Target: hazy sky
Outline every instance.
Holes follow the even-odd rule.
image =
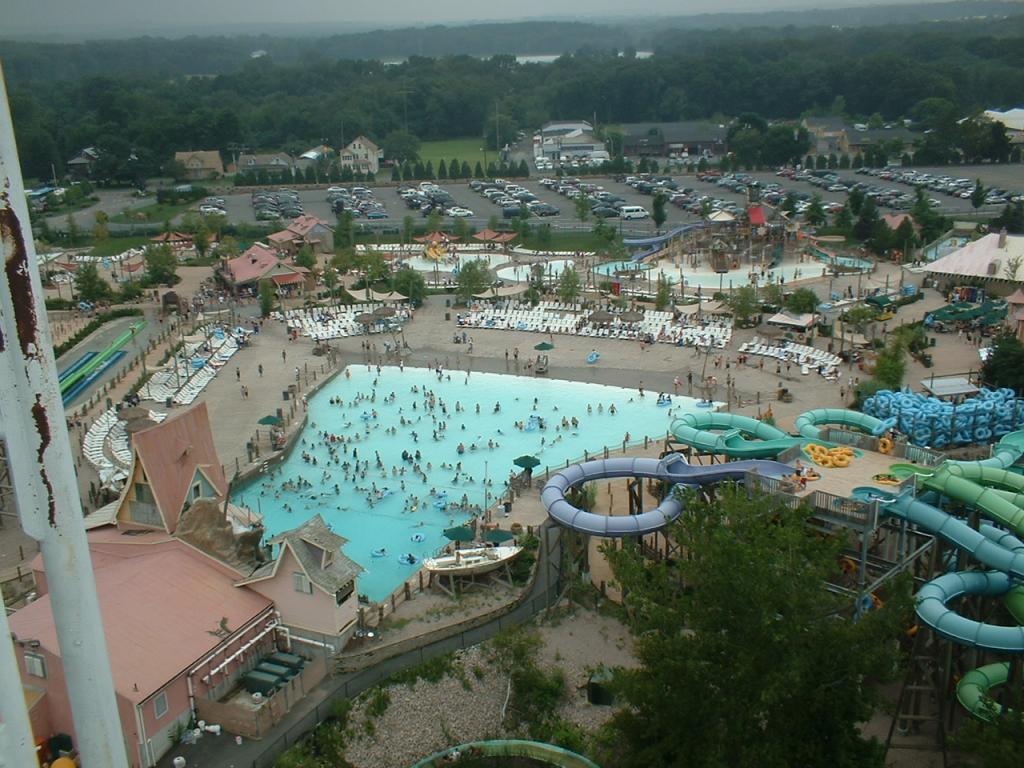
[[[610,16],[679,15],[694,13],[786,9],[884,4],[884,0],[697,0],[518,0],[502,3],[484,0],[377,0],[370,2],[339,0],[0,0],[4,15],[0,34],[102,36],[104,32],[112,37],[127,31],[145,31],[154,35],[180,32],[182,28],[202,30],[204,26],[217,26],[215,33],[224,33],[223,25],[236,24],[250,32],[252,25],[272,23],[308,25],[321,20],[334,26],[348,22],[360,25],[405,26],[419,23],[554,17],[585,19]],[[935,0],[897,0],[902,3],[931,2]]]

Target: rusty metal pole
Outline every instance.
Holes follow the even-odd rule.
[[[84,765],[127,768],[128,764],[85,529],[46,312],[3,75],[0,68],[0,257],[4,274],[0,286],[0,425],[6,445],[17,508],[24,531],[39,542],[46,570],[51,604],[79,751]],[[5,688],[4,699],[22,697]]]

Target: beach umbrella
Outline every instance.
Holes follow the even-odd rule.
[[[375,323],[377,319],[372,313],[362,313],[355,316],[355,321],[360,324],[367,325]]]
[[[551,343],[546,341],[538,344],[534,346],[534,349],[540,351],[546,351],[554,349],[554,345]]]
[[[611,313],[604,310],[597,310],[589,316],[588,320],[593,323],[607,323],[612,321],[613,317]]]
[[[644,316],[642,312],[641,312],[631,310],[623,312],[619,315],[619,319],[624,322],[638,322],[642,320]]]
[[[466,526],[457,526],[443,531],[443,534],[449,541],[465,543],[471,542],[475,539],[475,535],[472,529]]]
[[[532,471],[532,469],[540,465],[540,460],[531,455],[523,455],[513,460],[514,465],[528,471]]]
[[[492,529],[484,532],[482,537],[484,541],[496,543],[502,543],[511,540],[515,538],[514,534],[508,531],[500,529]]]
[[[275,415],[270,414],[263,417],[258,420],[258,424],[270,426],[275,426],[281,424],[281,419]]]
[[[383,305],[375,308],[372,314],[377,317],[382,318],[391,317],[395,315],[396,311],[394,307]]]

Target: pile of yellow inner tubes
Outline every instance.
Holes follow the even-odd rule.
[[[840,446],[829,448],[819,444],[811,443],[805,446],[804,451],[811,460],[818,465],[827,468],[842,468],[847,467],[854,456],[853,449],[847,446]]]
[[[893,442],[890,438],[886,437],[882,437],[878,443],[878,451],[883,454],[888,454],[892,451],[893,447]]]

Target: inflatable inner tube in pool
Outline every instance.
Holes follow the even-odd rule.
[[[410,565],[414,565],[418,563],[418,559],[414,556],[410,554],[405,554],[398,558],[400,563]]]
[[[422,534],[417,533],[411,537],[411,541],[419,543],[425,541],[426,537]]]
[[[385,548],[376,549],[371,551],[372,557],[384,557],[388,554]]]

